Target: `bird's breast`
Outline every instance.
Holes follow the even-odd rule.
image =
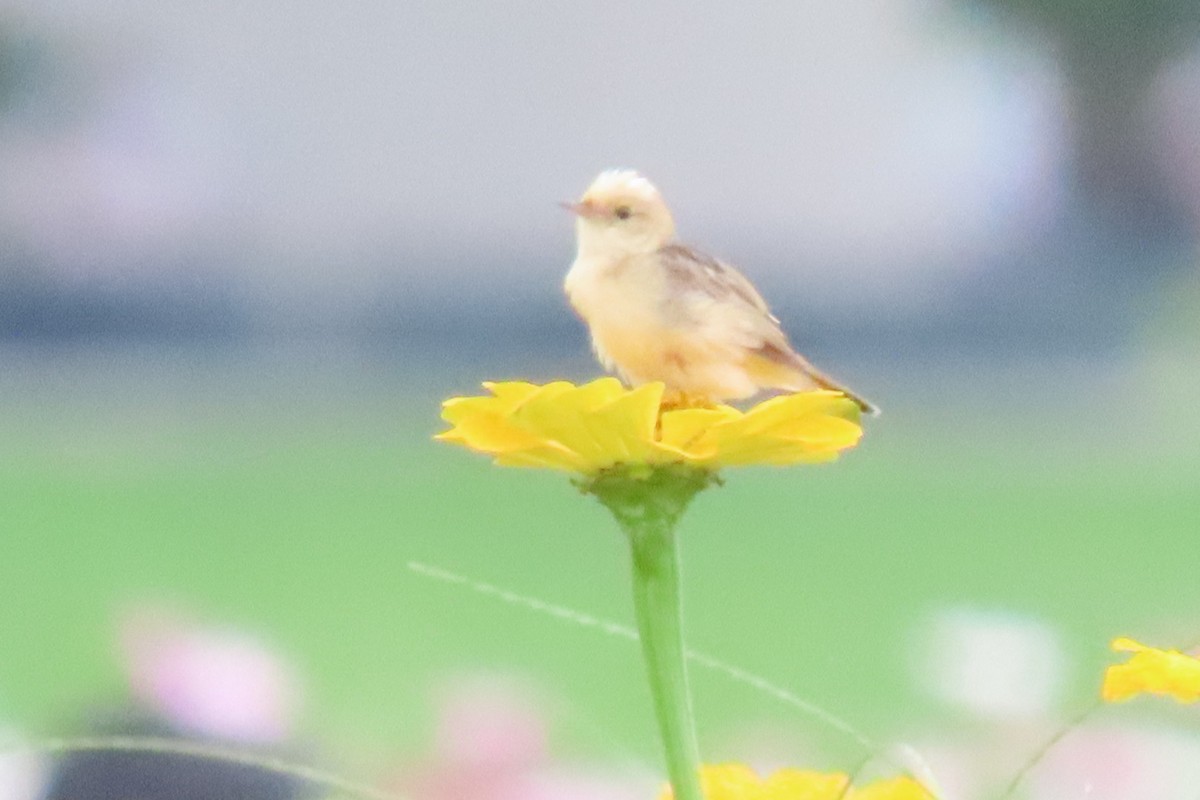
[[[659,323],[661,300],[664,285],[662,273],[654,267],[653,260],[641,257],[627,257],[611,259],[577,259],[566,277],[564,287],[572,305],[590,326],[641,326]]]
[[[661,302],[664,285],[661,273],[650,263],[639,257],[628,257],[623,259],[580,259],[575,262],[565,281],[565,288],[571,304],[589,326],[594,344],[601,358],[609,365],[628,369],[648,359],[667,333]]]

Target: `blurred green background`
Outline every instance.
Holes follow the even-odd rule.
[[[29,733],[60,734],[129,692],[116,632],[128,609],[158,605],[259,635],[292,660],[306,683],[304,734],[331,749],[384,760],[429,746],[439,684],[478,669],[529,676],[555,699],[558,739],[576,752],[656,764],[654,728],[635,647],[411,572],[413,560],[604,618],[631,620],[626,554],[613,522],[562,475],[493,468],[482,458],[433,441],[442,398],[476,392],[482,379],[588,379],[599,372],[558,288],[573,251],[570,223],[556,208],[607,166],[637,166],[661,186],[688,240],[736,261],[763,290],[801,351],[884,407],[859,448],[831,466],[730,471],[726,485],[699,498],[682,523],[689,643],[792,690],[881,741],[979,722],[928,686],[929,659],[957,657],[926,647],[928,631],[948,609],[1001,613],[1045,625],[1061,648],[1046,657],[1065,682],[1041,711],[1054,720],[1092,699],[1114,635],[1180,647],[1200,639],[1200,591],[1194,555],[1200,532],[1200,284],[1200,57],[1196,4],[1035,2],[765,3],[754,15],[713,1],[682,15],[653,4],[619,14],[607,3],[515,11],[454,5],[365,3],[349,11],[314,2],[211,9],[180,3],[0,3],[0,723]],[[731,760],[747,730],[786,731],[845,767],[860,755],[839,733],[727,679],[697,670],[694,684],[707,752]]]
[[[473,388],[436,370],[410,371],[369,350],[156,347],[9,351],[3,419],[3,627],[6,643],[0,674],[5,714],[43,732],[68,725],[75,706],[120,696],[122,681],[113,645],[115,614],[134,603],[160,602],[260,631],[293,657],[309,680],[308,727],[320,737],[372,750],[419,746],[428,737],[430,691],[442,675],[482,668],[533,675],[562,698],[565,740],[602,753],[653,753],[654,732],[634,646],[413,574],[405,563],[418,561],[595,615],[627,622],[631,614],[624,544],[603,508],[575,492],[564,475],[494,468],[480,457],[431,441],[440,397]],[[945,605],[1010,610],[1043,618],[1062,634],[1068,655],[1066,709],[1093,696],[1112,635],[1136,634],[1168,644],[1193,636],[1200,594],[1190,553],[1200,517],[1200,429],[1180,399],[1200,390],[1191,354],[1181,361],[1078,365],[1070,376],[1022,363],[965,376],[958,369],[925,365],[919,386],[903,374],[874,393],[891,401],[858,449],[831,466],[730,471],[727,484],[700,497],[683,522],[687,624],[691,646],[761,674],[877,737],[954,718],[914,681],[913,640],[930,613]],[[858,752],[834,731],[726,679],[699,671],[696,680],[699,714],[713,747],[740,728],[771,723],[803,733],[842,758]]]

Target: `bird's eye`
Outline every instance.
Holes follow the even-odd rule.
[[[621,220],[626,220],[632,216],[632,209],[628,206],[622,205],[615,208],[614,213],[617,218]]]

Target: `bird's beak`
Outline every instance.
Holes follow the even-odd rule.
[[[560,206],[565,209],[580,217],[587,218],[591,218],[599,216],[602,212],[591,202],[586,200],[581,202],[561,202]]]

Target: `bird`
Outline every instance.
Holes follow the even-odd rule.
[[[671,212],[658,189],[637,171],[618,169],[601,172],[578,201],[560,204],[575,215],[577,253],[563,283],[570,305],[589,328],[593,350],[605,369],[635,386],[657,381],[665,384],[664,403],[675,405],[706,405],[747,399],[765,390],[794,392],[823,389],[841,392],[867,414],[878,415],[878,407],[814,367],[792,347],[779,322],[752,283],[731,265],[678,241]]]

